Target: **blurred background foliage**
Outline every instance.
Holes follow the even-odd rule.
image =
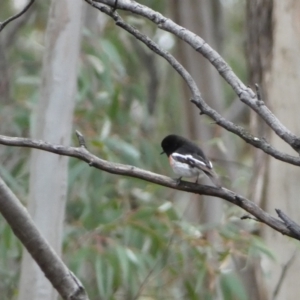
[[[69,179],[69,198],[66,210],[66,221],[63,250],[64,260],[71,269],[82,281],[87,289],[91,299],[218,299],[248,299],[239,276],[232,266],[232,260],[237,257],[273,257],[258,237],[239,227],[238,217],[243,213],[234,207],[224,206],[224,217],[221,225],[209,226],[194,224],[183,218],[183,211],[173,204],[175,192],[140,180],[113,175],[92,168],[80,161],[70,158]],[[159,173],[173,176],[168,166],[166,157],[160,155],[160,140],[170,132],[181,132],[179,91],[182,82],[165,61],[151,53],[121,29],[117,28],[113,22],[94,10],[87,8],[88,17],[83,28],[82,49],[78,75],[78,90],[74,120],[74,127],[83,133],[90,151],[107,160],[129,164]],[[25,25],[15,29],[15,35],[8,36],[5,29],[1,35],[0,72],[7,75],[7,83],[2,80],[0,110],[1,134],[16,136],[29,136],[31,114],[39,94],[43,47],[43,40],[49,4],[37,2],[26,20]],[[240,77],[245,80],[247,75],[244,53],[244,1],[222,1],[226,22],[224,56]],[[0,289],[1,299],[15,299],[18,287],[18,276],[20,268],[21,246],[4,220],[0,218]],[[29,150],[1,146],[1,175],[21,200],[26,203],[29,173],[28,166]],[[151,36],[159,43],[167,40],[171,52],[175,42],[171,37],[153,27],[150,23],[124,13],[125,19]],[[13,14],[15,9],[9,0],[2,3],[0,16],[2,20]],[[166,1],[141,1],[155,9],[168,14]],[[204,233],[214,228],[218,238],[218,248],[212,246]],[[228,104],[232,102],[233,93],[224,85]],[[78,144],[74,135],[73,144]]]

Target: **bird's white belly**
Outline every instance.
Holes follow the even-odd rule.
[[[192,168],[186,164],[185,163],[177,162],[172,164],[172,168],[175,174],[176,174],[183,177],[194,177],[198,176],[201,172],[200,170],[196,168]]]

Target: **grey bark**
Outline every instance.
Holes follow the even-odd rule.
[[[35,115],[35,122],[32,129],[32,135],[36,138],[58,143],[69,146],[71,133],[74,104],[76,91],[77,71],[77,64],[79,56],[81,25],[82,1],[62,0],[64,1],[52,0],[46,34],[46,40],[42,78],[41,93]],[[58,254],[60,254],[67,189],[67,176],[68,158],[53,155],[33,150],[31,158],[30,173],[30,192],[28,209],[41,232]],[[35,299],[52,300],[57,298],[56,292],[27,252],[23,254],[19,300]]]
[[[292,131],[298,134],[300,133],[299,104],[300,84],[299,86],[300,70],[300,24],[299,20],[300,10],[300,2],[291,0],[282,1],[276,0],[273,3],[273,49],[270,70],[265,75],[266,87],[271,108],[278,118]],[[270,262],[266,265],[266,270],[269,274],[267,283],[270,299],[278,299],[293,300],[300,292],[300,288],[299,284],[294,284],[299,276],[300,260],[300,256],[298,248],[293,242],[287,241],[281,236],[274,235],[274,233],[264,228],[263,233],[268,245],[275,255],[278,263]],[[299,222],[300,218],[299,184],[300,172],[299,167],[295,167],[270,158],[267,170],[267,178],[265,195],[265,209],[269,211],[275,208],[281,209],[293,219]],[[292,152],[288,145],[271,132],[270,137],[270,142],[277,148],[292,154]],[[289,263],[292,257],[293,259],[292,264]]]

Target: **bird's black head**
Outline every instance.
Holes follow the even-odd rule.
[[[164,138],[161,143],[161,147],[163,148],[163,152],[160,154],[166,153],[167,155],[168,156],[174,152],[183,145],[186,141],[187,140],[182,137],[175,135],[171,134],[173,135],[169,135]]]

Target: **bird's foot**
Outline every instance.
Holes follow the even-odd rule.
[[[118,0],[115,0],[115,2],[112,8],[112,12],[115,12],[117,9],[118,4]]]
[[[176,179],[173,180],[176,180],[176,184],[177,186],[180,185],[182,177],[180,177]]]

